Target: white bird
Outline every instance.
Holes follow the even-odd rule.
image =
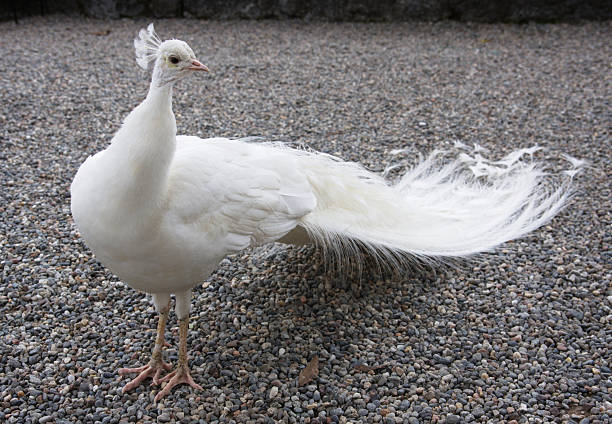
[[[200,390],[189,373],[187,353],[187,332],[192,288],[209,276],[226,255],[254,246],[276,241],[292,243],[316,242],[340,258],[364,247],[383,259],[463,257],[491,249],[508,240],[522,236],[549,221],[563,207],[571,193],[569,182],[550,189],[540,165],[530,157],[534,149],[520,149],[500,161],[490,161],[463,146],[466,151],[451,161],[445,152],[436,151],[393,184],[359,165],[325,154],[291,148],[280,144],[218,138],[205,139],[177,135],[172,105],[172,84],[195,71],[208,71],[185,42],[177,40],[160,41],[151,24],[135,41],[137,63],[145,69],[154,64],[148,97],[129,114],[108,148],[88,158],[80,167],[71,186],[71,211],[80,233],[97,258],[131,287],[151,294],[159,317],[156,342],[150,362],[144,367],[118,370],[120,374],[140,373],[133,381],[123,387],[126,392],[152,376],[153,383],[168,382],[155,398],[156,402],[182,382]],[[175,297],[180,330],[179,357],[176,370],[160,378],[171,366],[163,361],[164,334],[172,293]]]

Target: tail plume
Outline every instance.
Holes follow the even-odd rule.
[[[566,204],[572,193],[571,178],[586,163],[570,157],[566,157],[572,168],[557,174],[547,173],[533,155],[541,149],[536,146],[515,151],[499,160],[488,159],[484,148],[477,146],[470,148],[459,142],[452,151],[435,151],[407,172],[394,184],[354,163],[342,162],[331,156],[308,155],[306,169],[317,198],[317,208],[303,219],[302,224],[311,239],[318,243],[332,262],[338,262],[365,249],[394,268],[411,258],[437,262],[452,258],[460,258],[491,250],[503,242],[520,237],[550,221]]]

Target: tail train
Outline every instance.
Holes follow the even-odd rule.
[[[357,164],[344,162],[328,155],[303,153],[303,171],[307,174],[317,200],[316,209],[303,217],[299,227],[287,235],[282,241],[295,241],[300,239],[300,231],[322,247],[327,255],[340,261],[365,249],[392,266],[412,257],[425,261],[442,261],[449,258],[460,258],[491,250],[504,242],[521,237],[550,221],[567,203],[573,192],[571,183],[573,175],[585,165],[584,161],[565,156],[572,168],[554,175],[544,171],[543,164],[534,160],[533,155],[542,148],[535,146],[514,151],[500,160],[492,160],[483,156],[485,149],[478,146],[471,148],[457,142],[454,151],[435,151],[406,173],[394,184]]]

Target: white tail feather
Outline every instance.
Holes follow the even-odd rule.
[[[138,36],[134,41],[134,44],[137,64],[143,69],[147,70],[150,64],[155,61],[158,55],[158,51],[161,41],[155,32],[153,23],[148,25],[147,29],[141,29]]]
[[[469,151],[452,156],[449,152],[435,151],[393,184],[355,164],[342,162],[328,155],[306,155],[304,168],[314,189],[318,204],[314,211],[303,218],[302,226],[307,230],[310,238],[322,246],[334,263],[365,248],[393,266],[410,257],[426,260],[440,260],[463,257],[490,250],[502,243],[522,236],[548,222],[564,207],[571,194],[571,172],[565,171],[554,176],[544,172],[541,165],[533,161],[533,155],[540,147],[518,150],[497,161],[492,161],[480,155],[486,150],[477,146]],[[569,159],[577,172],[582,162]],[[470,149],[463,145],[455,145],[465,150]]]

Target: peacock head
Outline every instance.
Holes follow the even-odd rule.
[[[141,28],[138,38],[134,39],[134,44],[136,52],[136,60],[139,66],[147,70],[152,62],[154,64],[152,80],[157,86],[163,86],[173,82],[187,75],[193,71],[204,71],[208,72],[208,68],[197,60],[193,51],[188,44],[180,40],[167,40],[162,42],[157,35],[151,23],[146,30]]]

